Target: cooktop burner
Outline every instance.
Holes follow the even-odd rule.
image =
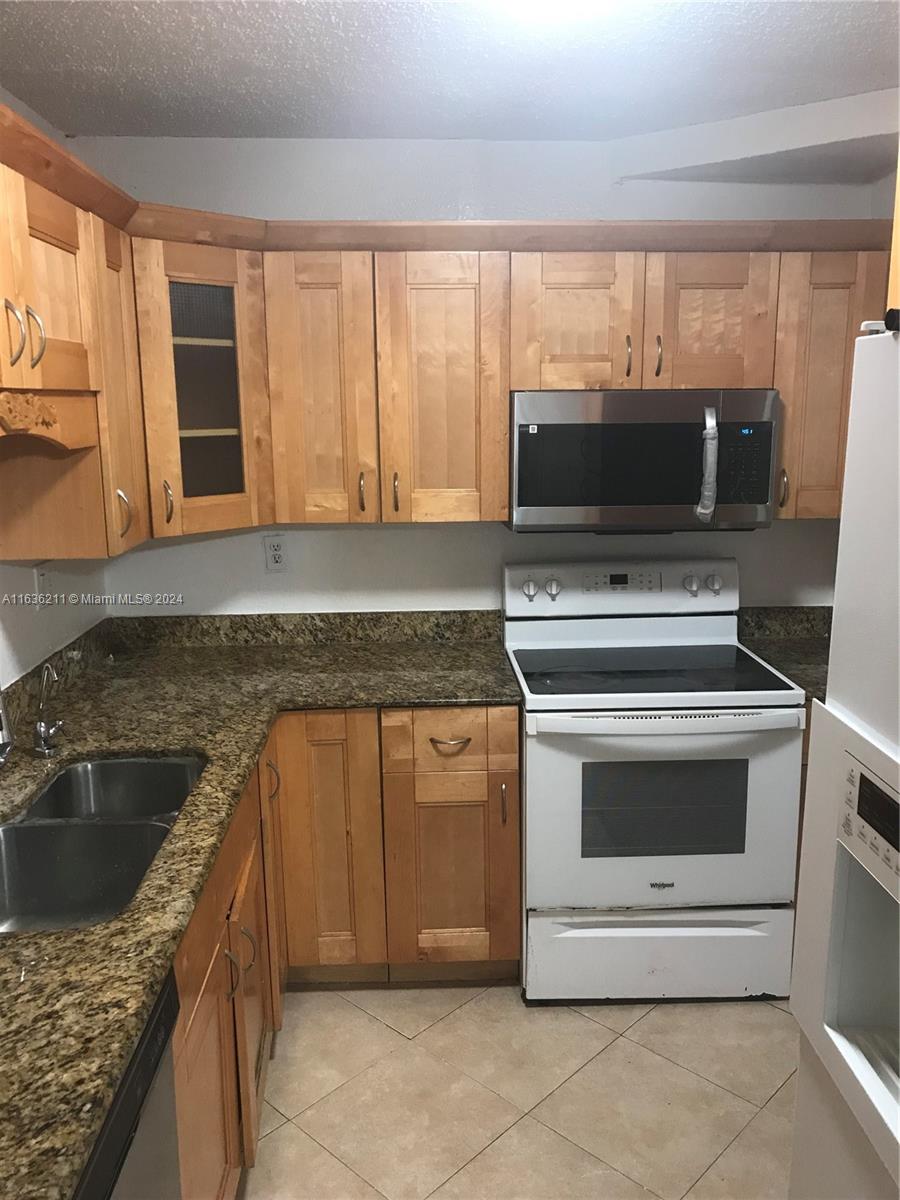
[[[788,691],[792,687],[737,645],[730,644],[707,644],[690,646],[660,646],[516,650],[515,657],[530,692],[534,695],[590,695],[594,694]]]

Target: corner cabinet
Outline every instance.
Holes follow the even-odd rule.
[[[518,744],[519,716],[518,708],[452,707],[390,710],[382,712],[382,736],[388,959],[390,964],[474,962],[507,962],[520,957],[521,924]]]
[[[784,407],[779,517],[789,518],[837,518],[840,512],[854,346],[862,321],[884,318],[888,268],[888,252],[783,253],[781,261],[774,385],[779,389]]]
[[[379,520],[378,420],[377,416],[372,252],[268,252],[264,255],[265,293],[275,492],[275,520],[290,523],[318,522],[369,523]]]
[[[260,252],[135,238],[133,248],[153,532],[158,537],[270,524],[274,517],[262,257]]]
[[[646,257],[646,290],[643,353],[643,388],[772,388],[774,375],[775,336],[780,254],[764,252],[705,252],[697,253],[648,253]]]
[[[381,468],[381,509],[384,522],[504,521],[508,515],[509,333],[509,253],[500,252],[452,252],[424,251],[375,253],[375,298]]]
[[[639,252],[612,253],[592,252],[525,252],[511,255],[511,389],[525,390],[640,388],[642,368],[645,253]]]

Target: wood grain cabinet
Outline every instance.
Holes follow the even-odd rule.
[[[97,340],[94,378],[98,390],[97,403],[106,517],[108,553],[112,556],[127,551],[150,537],[149,504],[132,262],[130,238],[93,214],[89,220],[97,299]]]
[[[502,521],[508,517],[509,330],[509,254],[500,252],[426,252],[376,252],[375,277],[382,518],[385,522],[456,521]]]
[[[384,885],[378,722],[375,709],[281,713],[278,725],[278,754],[282,781],[281,804],[288,958],[291,967],[343,966],[350,964],[383,964],[386,960]]]
[[[264,874],[270,977],[270,995],[273,1029],[281,1029],[283,1016],[283,993],[286,985],[287,963],[287,942],[284,897],[284,867],[282,833],[282,790],[278,751],[278,721],[270,733],[258,763]]]
[[[271,252],[264,255],[267,336],[273,448],[276,521],[292,523],[316,522],[377,523],[380,513],[372,253],[371,252]]]
[[[4,387],[85,391],[96,386],[91,373],[90,351],[95,335],[96,312],[89,215],[55,194],[10,169],[0,166],[0,224],[0,282],[3,292],[2,344],[0,348],[0,382]]]
[[[643,353],[643,388],[772,388],[774,376],[776,314],[780,255],[766,252],[707,252],[699,253],[648,253],[646,257],[646,284]]]
[[[237,975],[233,996],[243,1159],[245,1165],[252,1166],[255,1160],[272,1032],[271,1003],[271,983],[267,927],[266,899],[261,840],[257,836],[247,857],[239,879],[228,920],[228,933],[231,961]]]
[[[133,247],[153,533],[156,538],[271,523],[274,517],[262,257],[260,252],[136,238]]]
[[[840,511],[854,345],[862,321],[884,319],[888,265],[888,252],[783,253],[781,260],[774,383],[781,395],[784,409],[779,517],[836,518]]]
[[[510,387],[514,390],[640,388],[642,367],[645,253],[559,252],[528,252],[511,254],[511,316]]]
[[[386,710],[382,712],[383,784],[388,960],[391,964],[510,961],[520,956],[520,846],[518,749],[519,709],[478,707]]]

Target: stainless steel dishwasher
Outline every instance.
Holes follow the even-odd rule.
[[[174,975],[170,972],[161,990],[73,1196],[73,1200],[181,1200],[171,1035],[180,1009]]]

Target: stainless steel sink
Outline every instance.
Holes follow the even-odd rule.
[[[117,914],[129,903],[170,829],[167,824],[155,822],[102,822],[55,821],[42,823],[11,823],[0,826],[0,933],[61,929],[98,923]]]
[[[199,755],[155,758],[130,757],[91,760],[73,764],[61,771],[34,800],[22,816],[25,821],[53,819],[104,820],[133,820],[167,818],[171,822],[184,803],[205,765],[205,760]]]

